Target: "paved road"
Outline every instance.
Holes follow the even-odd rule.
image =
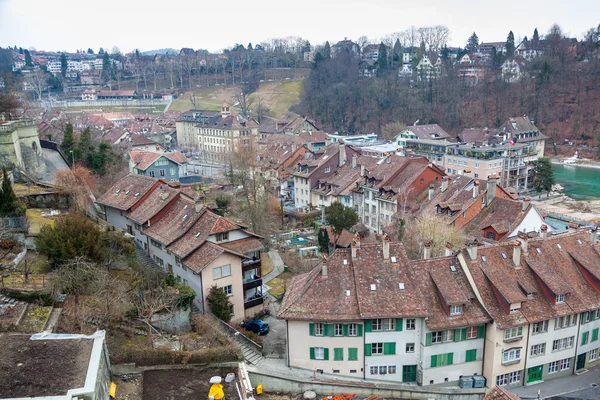
[[[53,184],[56,182],[56,173],[61,170],[69,169],[68,165],[63,160],[59,153],[51,149],[42,148],[43,156],[46,166],[46,172],[39,177],[42,182]]]
[[[287,345],[286,343],[287,329],[285,321],[276,318],[280,304],[274,297],[268,294],[269,303],[268,308],[271,315],[265,318],[265,322],[269,323],[270,329],[269,334],[264,337],[263,351],[263,355],[268,358],[282,359],[286,359]],[[270,250],[269,255],[274,265],[273,271],[263,277],[264,285],[268,287],[268,283],[283,272],[283,262],[277,250]]]
[[[600,399],[600,388],[591,387],[592,383],[600,385],[600,365],[593,368],[590,368],[588,372],[580,375],[575,375],[558,378],[537,384],[523,387],[511,388],[508,390],[524,398],[534,398],[537,394],[539,389],[541,397],[548,399],[548,398],[557,399],[563,398],[567,399]]]

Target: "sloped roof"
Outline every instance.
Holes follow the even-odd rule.
[[[495,197],[490,205],[481,210],[481,212],[464,226],[465,232],[469,239],[483,239],[483,229],[491,227],[501,236],[495,240],[502,240],[505,234],[509,233],[518,227],[533,206],[530,204],[524,213],[522,210],[522,202],[520,201]]]
[[[452,136],[445,131],[437,124],[431,124],[429,125],[418,125],[410,126],[406,128],[420,139],[448,139]]]
[[[168,185],[164,184],[157,187],[132,211],[127,216],[129,219],[139,224],[144,224],[177,198],[179,195],[177,190],[170,188]]]
[[[96,201],[97,203],[122,210],[128,210],[140,200],[155,184],[159,184],[159,180],[154,178],[137,175],[127,175],[116,183],[103,195]]]
[[[205,210],[204,208],[199,214],[195,212],[195,203],[180,196],[170,207],[166,213],[160,219],[143,230],[145,234],[163,244],[168,246],[187,232],[190,228],[200,217]]]

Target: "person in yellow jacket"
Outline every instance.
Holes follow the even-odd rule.
[[[223,385],[219,383],[213,383],[211,387],[208,395],[209,399],[219,400],[223,400],[224,396]]]

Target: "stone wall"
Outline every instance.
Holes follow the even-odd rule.
[[[24,195],[18,198],[26,204],[27,208],[38,208],[59,209],[63,210],[68,209],[72,206],[72,200],[70,194],[63,192],[49,192],[45,193],[33,194]]]

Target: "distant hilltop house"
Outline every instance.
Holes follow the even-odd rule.
[[[87,89],[82,92],[81,97],[82,101],[96,101],[98,98],[98,93],[96,90],[92,89]]]
[[[520,81],[525,74],[524,68],[525,64],[525,59],[520,56],[514,56],[505,60],[501,67],[502,79],[506,82],[511,83],[515,83]]]
[[[177,151],[171,151],[159,153],[156,152],[133,149],[128,153],[129,167],[131,174],[141,175],[159,178],[171,181],[177,181],[182,177],[187,175],[187,168],[188,160],[183,154]]]
[[[32,173],[41,173],[45,171],[46,167],[40,143],[37,129],[37,125],[33,119],[22,119],[14,121],[0,121],[0,165],[19,168]]]
[[[354,42],[345,38],[344,40],[337,43],[331,46],[331,55],[334,57],[344,53],[347,53],[353,56],[360,57],[360,48],[357,43]]]
[[[132,100],[137,97],[137,92],[134,90],[102,90],[97,93],[97,100]]]

